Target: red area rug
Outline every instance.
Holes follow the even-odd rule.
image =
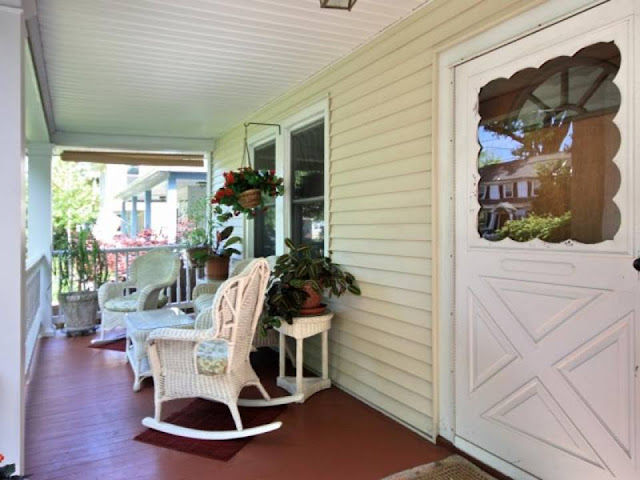
[[[103,344],[99,344],[95,345],[89,344],[89,348],[104,349],[125,352],[126,350],[126,339],[122,338],[109,343]]]
[[[138,441],[160,447],[222,461],[228,461],[249,442],[253,437],[222,441],[214,440],[199,440],[171,435],[150,429],[148,429],[133,438]],[[166,418],[166,422],[189,428],[205,430],[235,430],[235,425],[226,405],[201,399],[196,399],[181,410]],[[256,427],[272,422],[285,410],[286,406],[272,406],[274,407],[249,408],[243,407],[239,408],[244,428]]]

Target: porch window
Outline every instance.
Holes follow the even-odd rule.
[[[263,257],[275,255],[276,251],[275,247],[276,243],[276,231],[275,222],[276,218],[275,200],[268,196],[265,200],[265,206],[270,207],[266,212],[256,214],[253,221],[253,256],[258,257]],[[274,139],[253,149],[254,168],[261,170],[275,170],[276,166],[276,143]]]
[[[297,244],[308,243],[324,250],[325,232],[325,224],[324,211],[325,207],[324,186],[325,153],[324,149],[325,129],[325,122],[323,118],[291,132],[290,137],[290,189],[291,193],[290,218],[290,232],[293,242]]]

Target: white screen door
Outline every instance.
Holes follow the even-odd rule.
[[[456,67],[455,78],[456,285],[455,290],[455,439],[517,468],[523,478],[530,476],[546,479],[639,479],[639,347],[640,279],[632,263],[640,254],[640,180],[638,84],[636,65],[638,46],[633,16],[635,1],[611,1]]]

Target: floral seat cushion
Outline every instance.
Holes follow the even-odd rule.
[[[105,302],[104,306],[107,310],[115,312],[135,312],[139,296],[139,292],[136,292],[125,296],[113,298]],[[165,295],[160,295],[157,308],[162,308],[168,303],[168,299]]]
[[[213,340],[202,342],[197,345],[195,351],[198,373],[204,375],[220,375],[226,372],[228,364],[228,345],[226,341],[222,340]]]

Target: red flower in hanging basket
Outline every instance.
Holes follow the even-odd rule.
[[[256,170],[250,167],[243,167],[235,171],[226,172],[222,173],[225,180],[224,186],[217,190],[211,202],[229,206],[233,209],[235,215],[242,213],[253,216],[260,212],[266,211],[267,207],[264,206],[264,196],[275,197],[283,195],[284,191],[283,178],[275,176],[275,170]],[[249,191],[253,192],[250,196],[241,194]]]

